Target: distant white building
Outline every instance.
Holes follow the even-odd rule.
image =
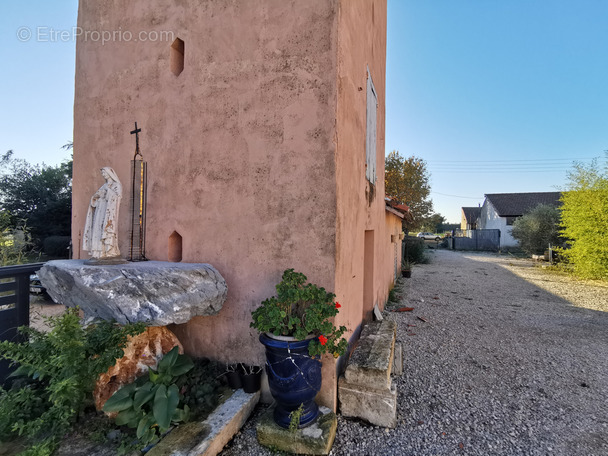
[[[500,239],[500,248],[509,247],[518,245],[518,241],[513,238],[511,234],[513,222],[519,217],[523,215],[540,204],[546,204],[558,207],[562,203],[560,202],[561,192],[538,192],[536,193],[511,193],[485,194],[485,200],[482,206],[477,227],[479,229],[499,229],[501,234]]]

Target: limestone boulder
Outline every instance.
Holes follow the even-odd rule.
[[[183,347],[175,335],[165,327],[148,327],[145,331],[135,336],[130,336],[122,358],[118,359],[115,365],[109,368],[107,372],[100,375],[94,391],[94,397],[96,408],[101,410],[106,401],[119,389],[123,386],[131,383],[137,378],[147,373],[149,368],[155,369],[163,356],[176,346],[180,347],[178,352],[183,353]]]
[[[152,326],[165,326],[173,323],[178,324],[187,323],[192,317],[215,315],[220,311],[227,296],[227,285],[220,273],[209,264],[197,263],[177,263],[154,261],[109,265],[87,265],[84,260],[54,260],[46,263],[38,273],[41,282],[55,302],[71,307],[79,306],[83,310],[85,318],[113,320],[121,324],[144,322]]]

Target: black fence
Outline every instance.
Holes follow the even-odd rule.
[[[21,337],[18,332],[18,326],[29,326],[29,316],[30,276],[40,269],[45,263],[34,263],[23,265],[0,267],[0,340],[20,341]],[[7,377],[10,373],[9,364],[7,361],[0,361],[0,384],[4,384]]]
[[[500,248],[500,230],[496,229],[488,229],[484,230],[469,230],[466,232],[466,236],[457,236],[451,238],[451,248],[457,250],[468,250],[491,251],[498,251]]]

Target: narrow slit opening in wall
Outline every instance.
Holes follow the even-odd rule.
[[[172,73],[176,76],[180,75],[184,68],[185,42],[177,37],[171,45],[170,64]]]
[[[182,262],[182,237],[176,230],[169,236],[168,249],[168,262]]]

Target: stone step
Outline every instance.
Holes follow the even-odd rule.
[[[395,385],[393,385],[389,391],[383,390],[379,390],[359,385],[352,385],[346,382],[344,376],[339,379],[339,390],[340,412],[342,416],[359,418],[375,425],[390,428],[394,428],[397,423],[397,394]]]
[[[241,428],[259,401],[260,391],[251,394],[245,393],[242,389],[238,389],[205,420],[201,422],[192,422],[180,425],[164,438],[148,452],[146,456],[216,456],[223,448]]]
[[[403,374],[404,367],[403,354],[403,347],[401,343],[395,343],[392,371],[393,376],[399,376]]]
[[[369,322],[363,329],[358,343],[353,351],[344,375],[340,378],[338,386],[338,393],[341,415],[348,417],[357,417],[376,425],[391,428],[396,427],[397,417],[397,394],[395,386],[391,384],[391,372],[394,367],[399,375],[402,370],[402,354],[400,346],[396,347],[396,322],[388,320]]]
[[[388,320],[369,322],[363,329],[359,341],[350,358],[344,375],[346,382],[352,385],[359,385],[375,389],[391,390],[391,374],[394,356],[394,351],[396,336],[396,322]]]

